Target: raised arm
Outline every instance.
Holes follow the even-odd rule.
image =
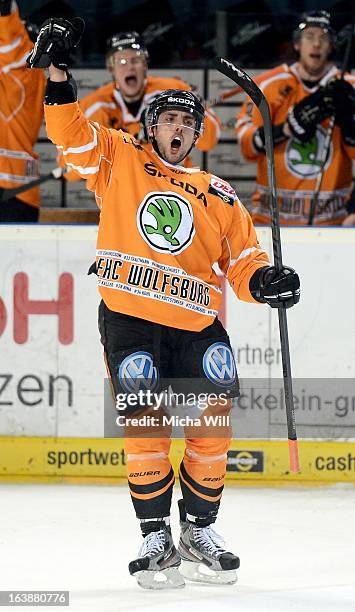
[[[59,18],[47,20],[42,26],[34,49],[28,61],[31,67],[49,67],[49,76],[45,96],[45,115],[48,137],[61,151],[67,165],[79,173],[82,178],[86,179],[88,189],[94,191],[99,205],[109,180],[114,150],[112,135],[109,130],[89,121],[83,114],[76,99],[76,91],[75,82],[69,76],[68,69],[70,52],[79,40],[78,31],[71,22]]]

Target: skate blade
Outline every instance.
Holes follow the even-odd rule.
[[[202,563],[187,561],[183,559],[179,570],[183,577],[191,581],[212,584],[235,584],[237,581],[237,575],[236,570],[226,570],[222,571],[212,570]]]
[[[175,588],[181,588],[185,586],[185,582],[177,567],[171,567],[159,571],[145,570],[139,571],[134,574],[137,580],[138,585],[145,589],[155,590],[159,590]]]

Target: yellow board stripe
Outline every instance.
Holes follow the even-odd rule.
[[[24,481],[59,482],[63,480],[79,482],[116,482],[122,479],[126,480],[126,462],[123,439],[16,437],[0,437],[0,481]],[[288,446],[286,441],[233,440],[230,448],[227,469],[226,482],[240,483],[244,481],[259,484],[270,482],[279,483],[321,483],[342,482],[355,483],[355,442],[299,441],[301,473],[292,475],[289,471]],[[170,457],[176,476],[184,453],[185,444],[183,440],[173,440]]]

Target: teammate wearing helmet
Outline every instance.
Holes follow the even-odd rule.
[[[143,588],[159,589],[184,586],[184,576],[192,580],[222,584],[235,582],[240,559],[226,548],[212,526],[216,519],[224,486],[227,455],[231,437],[231,427],[228,421],[231,399],[238,395],[237,371],[228,335],[217,317],[221,301],[220,280],[213,267],[217,263],[240,299],[288,308],[299,301],[299,279],[293,269],[287,267],[277,274],[258,242],[250,217],[229,184],[213,175],[180,165],[203,131],[204,109],[198,98],[190,91],[174,89],[161,93],[148,107],[147,130],[153,146],[146,150],[132,135],[88,121],[76,101],[74,90],[63,69],[60,40],[51,36],[51,31],[62,33],[67,46],[72,32],[70,23],[62,19],[52,19],[59,27],[42,29],[29,65],[36,67],[45,53],[52,59],[45,99],[45,113],[48,137],[62,149],[68,164],[87,180],[87,187],[94,192],[101,211],[97,247],[97,269],[99,290],[102,300],[99,310],[99,326],[110,377],[125,426],[125,445],[130,493],[143,538],[138,557],[129,564],[129,570]],[[183,415],[182,399],[188,395],[197,417],[185,422],[186,447],[179,474],[183,498],[179,503],[181,527],[179,547],[175,548],[170,526],[170,512],[174,475],[169,459],[171,423],[166,421],[168,408],[178,419]],[[165,392],[169,388],[178,395],[177,405],[171,405]],[[226,417],[212,427],[206,419],[212,416]],[[149,399],[148,391],[155,394],[153,404]]]
[[[191,88],[188,84],[178,78],[159,77],[147,75],[149,56],[148,51],[142,39],[137,32],[122,32],[112,36],[107,42],[106,65],[112,76],[112,81],[90,94],[81,99],[80,105],[87,117],[107,127],[125,130],[137,138],[143,135],[141,122],[142,114],[152,100],[163,90],[172,89],[190,90]],[[213,110],[207,109],[204,132],[196,146],[203,151],[209,151],[217,144],[220,130],[220,122]]]
[[[347,205],[352,183],[352,161],[355,157],[355,130],[353,118],[355,111],[355,78],[347,72],[343,77],[331,59],[336,35],[331,25],[330,16],[326,11],[314,11],[302,16],[294,35],[294,47],[299,56],[299,60],[289,66],[284,64],[270,72],[265,73],[264,78],[258,81],[270,105],[273,127],[273,136],[275,148],[275,162],[279,199],[280,223],[308,225],[312,200],[320,171],[322,155],[326,133],[331,117],[336,116],[314,219],[314,224],[335,225],[349,222]],[[253,198],[253,221],[265,224],[270,223],[270,196],[267,180],[267,166],[264,131],[260,114],[250,101],[246,100],[237,121],[236,129],[242,153],[248,161],[257,162],[257,188]]]
[[[17,4],[8,0],[0,0],[0,222],[34,222],[38,220],[40,200],[38,187],[30,189],[10,199],[6,199],[1,196],[6,194],[6,190],[23,186],[38,178],[39,174],[38,156],[33,149],[38,137],[43,115],[43,107],[42,103],[45,84],[45,77],[42,70],[37,70],[30,77],[26,64],[26,59],[33,46],[31,38],[35,31],[35,26],[21,21]]]

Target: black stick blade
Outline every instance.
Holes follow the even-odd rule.
[[[217,57],[214,61],[215,67],[223,74],[229,78],[242,88],[249,96],[257,107],[259,107],[264,97],[264,95],[247,73],[235,65],[230,61],[221,57]]]

